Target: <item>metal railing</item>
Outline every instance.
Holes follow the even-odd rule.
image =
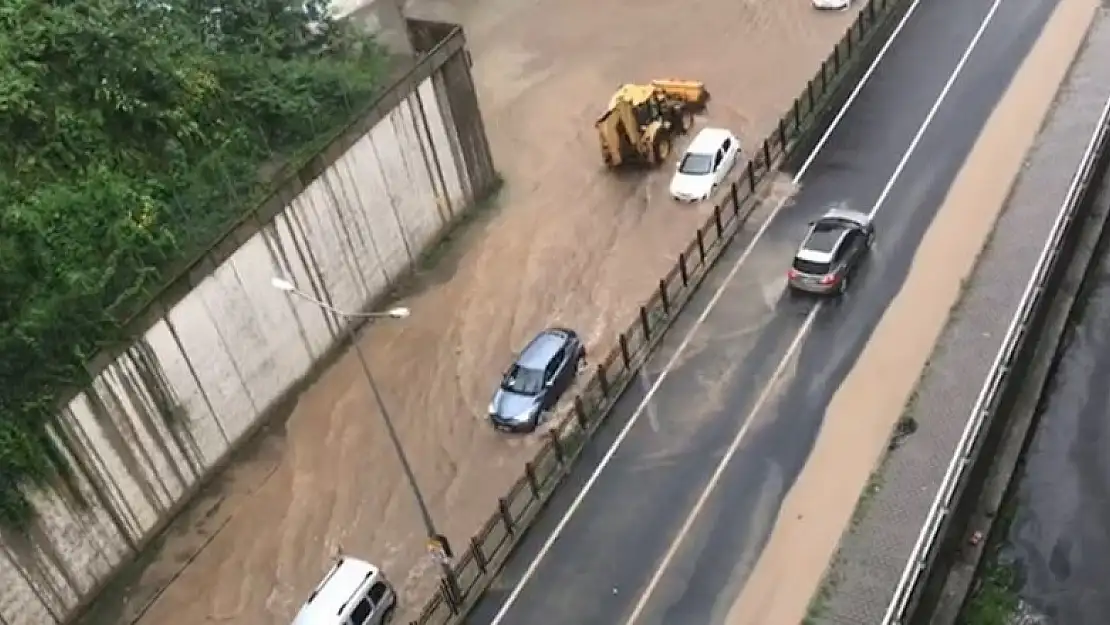
[[[1096,168],[1098,157],[1106,148],[1110,134],[1110,101],[1108,99],[1067,192],[1063,204],[1029,281],[976,401],[933,503],[882,621],[883,625],[901,624],[920,583],[925,577],[942,532],[943,523],[952,510],[961,482],[974,462],[974,452],[985,424],[989,422],[1016,358],[1029,334],[1030,323],[1041,304],[1047,285],[1062,251],[1061,242],[1075,218]]]

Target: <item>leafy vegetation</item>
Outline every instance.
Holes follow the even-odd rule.
[[[354,110],[372,97],[383,69],[380,53],[330,18],[327,0],[294,3],[280,0],[0,0],[0,272],[0,525],[24,528],[33,515],[24,489],[51,479],[67,467],[45,431],[65,393],[90,381],[83,363],[104,347],[125,340],[122,322],[138,312],[173,269],[211,244],[267,187],[266,174],[349,121]]]
[[[1018,612],[1019,606],[1018,592],[1020,583],[1016,568],[997,561],[997,558],[992,556],[992,562],[985,566],[981,574],[978,588],[966,607],[959,621],[967,625],[1009,625]]]

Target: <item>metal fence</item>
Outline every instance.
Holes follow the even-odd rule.
[[[671,269],[640,308],[635,317],[594,371],[577,397],[568,417],[546,434],[547,440],[525,468],[522,476],[497,503],[497,509],[451,566],[452,574],[440,580],[439,589],[411,625],[447,625],[470,611],[562,479],[567,475],[589,439],[606,418],[614,404],[719,257],[755,209],[772,172],[785,161],[805,150],[810,139],[826,125],[822,117],[846,96],[863,52],[873,50],[872,43],[899,0],[870,0],[772,132],[750,156],[744,171],[731,185],[728,195],[696,232]]]
[[[1080,216],[1080,209],[1097,172],[1106,166],[1107,151],[1110,147],[1110,100],[1104,108],[1076,173],[1071,182],[1060,213],[1043,250],[989,373],[970,415],[954,454],[883,619],[883,625],[899,624],[912,614],[913,600],[918,594],[920,582],[928,578],[925,574],[936,555],[944,533],[943,529],[957,502],[967,474],[975,462],[982,433],[998,408],[1012,372],[1021,370],[1018,364],[1028,340],[1039,325],[1038,318],[1047,308],[1045,295],[1053,292],[1053,279],[1058,277],[1062,253],[1067,246],[1062,244],[1072,225]]]

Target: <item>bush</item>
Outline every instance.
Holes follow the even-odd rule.
[[[268,186],[261,175],[346,123],[375,93],[384,65],[382,55],[330,18],[326,2],[290,3],[277,0],[88,0],[82,1],[0,0],[0,198],[0,377],[0,525],[24,529],[33,517],[25,489],[49,481],[67,469],[47,430],[66,394],[91,382],[84,364],[101,349],[127,340],[121,322],[140,310],[165,279],[167,271],[208,247]]]

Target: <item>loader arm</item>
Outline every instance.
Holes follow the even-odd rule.
[[[604,161],[610,166],[618,166],[625,160],[630,150],[636,150],[643,138],[632,106],[624,99],[615,99],[611,104],[611,108],[602,115],[595,124],[598,132]]]

